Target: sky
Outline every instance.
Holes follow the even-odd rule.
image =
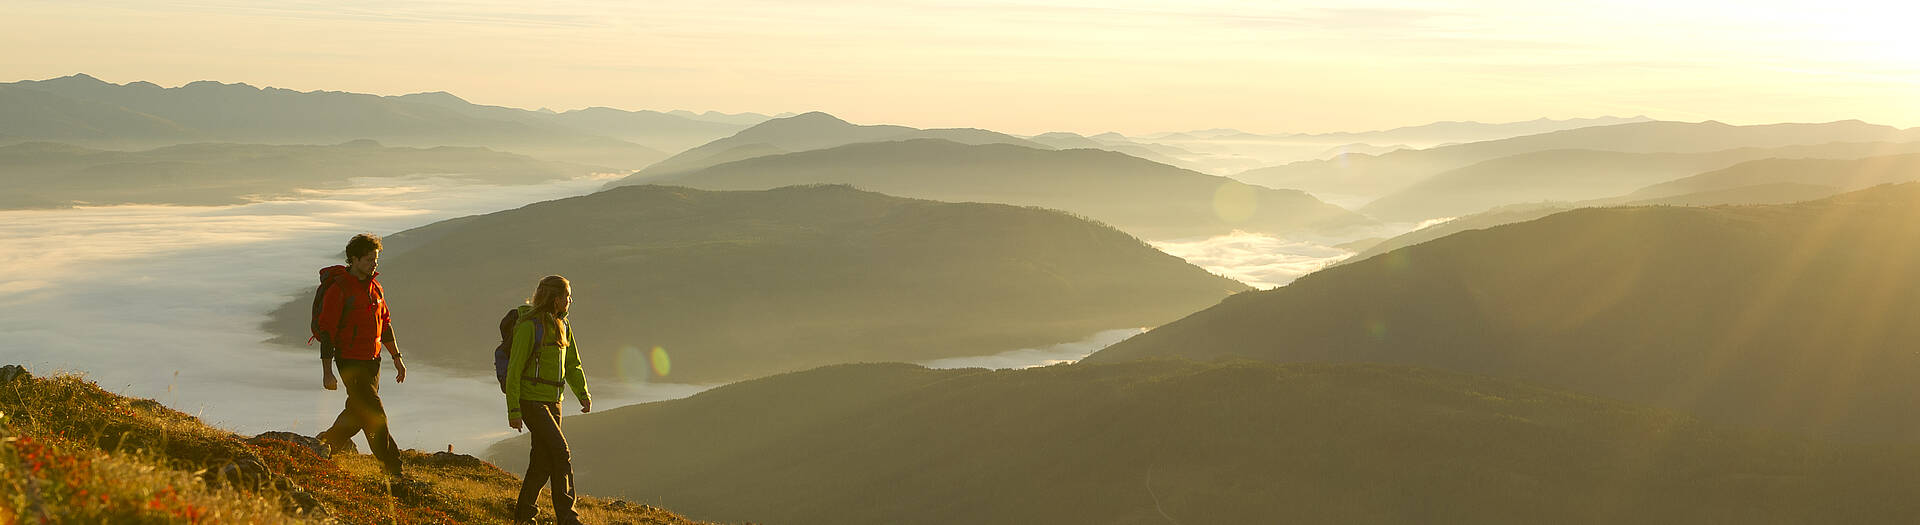
[[[1447,120],[1494,122],[1609,115],[1746,124],[1857,119],[1904,127],[1920,126],[1920,34],[1908,27],[1920,10],[1906,2],[1535,1],[1531,0],[1310,2],[1220,0],[1148,1],[712,0],[702,2],[353,0],[262,2],[214,0],[180,2],[0,0],[0,81],[48,78],[83,72],[117,83],[145,80],[169,87],[203,79],[287,88],[391,94],[446,90],[476,103],[561,110],[589,107],[767,113],[822,110],[854,122],[936,127],[978,127],[1025,134],[1053,131],[1144,133],[1225,127],[1260,133],[1361,131]]]

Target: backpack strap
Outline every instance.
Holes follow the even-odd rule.
[[[531,321],[536,329],[531,351],[532,366],[523,368],[523,374],[522,379],[551,386],[563,386],[564,382],[547,380],[538,377],[540,350],[544,332],[544,324],[537,318]]]
[[[347,320],[347,315],[350,309],[352,298],[343,292],[342,294],[341,307],[339,318],[330,337],[334,342],[336,350],[339,348],[340,344],[339,340],[341,331],[344,330]]]

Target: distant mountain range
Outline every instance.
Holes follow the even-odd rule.
[[[1339,143],[1414,144],[1418,147],[1428,147],[1450,143],[1478,142],[1590,127],[1645,122],[1654,120],[1645,116],[1625,117],[1604,116],[1595,118],[1579,118],[1559,120],[1542,118],[1529,121],[1498,123],[1485,123],[1470,121],[1446,121],[1374,131],[1354,132],[1259,134],[1226,128],[1146,135],[1147,139],[1203,140],[1247,140],[1292,141],[1312,140]]]
[[[555,113],[476,105],[444,92],[385,97],[365,94],[325,91],[307,92],[200,81],[169,89],[147,82],[113,84],[82,74],[61,78],[0,84],[0,143],[54,141],[117,149],[141,149],[182,143],[219,142],[286,144],[332,144],[365,138],[405,146],[482,146],[545,158],[637,170],[667,156],[662,150],[673,150],[725,136],[745,127],[752,116],[720,116],[704,119],[648,111],[632,112],[600,108]]]
[[[1718,421],[1847,439],[1909,441],[1920,437],[1920,421],[1907,416],[1920,402],[1920,355],[1912,351],[1920,325],[1906,321],[1920,316],[1920,183],[1876,188],[1803,203],[1753,206],[1592,208],[1569,211],[1526,222],[1464,232],[1317,272],[1276,290],[1235,295],[1221,304],[1097,352],[1086,361],[1108,363],[1138,358],[1242,356],[1282,362],[1353,361],[1415,364],[1513,378],[1677,409]]]
[[[822,112],[810,112],[794,116],[769,120],[734,134],[682,152],[640,171],[631,180],[638,182],[656,182],[650,179],[695,171],[723,163],[781,153],[809,151],[859,143],[928,139],[941,139],[963,144],[1013,144],[1043,149],[1051,147],[1017,137],[981,129],[921,129],[890,125],[855,125]]]
[[[610,184],[660,183],[719,190],[764,189],[799,184],[844,184],[895,195],[950,201],[974,201],[1039,206],[1064,210],[1105,222],[1135,235],[1156,239],[1219,235],[1236,230],[1281,233],[1334,231],[1371,224],[1369,220],[1298,191],[1264,188],[1157,163],[1119,153],[1092,149],[1050,150],[1011,144],[968,145],[945,140],[920,139],[894,142],[869,142],[795,153],[770,155],[719,164],[695,171],[658,176],[640,174]]]
[[[1901,143],[1845,143],[1743,148],[1701,153],[1642,153],[1584,150],[1550,150],[1503,157],[1436,174],[1403,189],[1375,200],[1358,210],[1363,214],[1389,222],[1414,222],[1469,214],[1508,204],[1545,201],[1581,201],[1617,197],[1642,187],[1760,159],[1852,159],[1891,154],[1920,152],[1920,141]],[[1674,192],[1641,197],[1650,198],[1697,192],[1677,188]],[[1815,178],[1828,176],[1825,171],[1794,171]],[[1856,189],[1872,185],[1847,185]]]
[[[685,110],[673,110],[665,113],[689,119],[724,123],[745,126],[751,126],[775,118],[793,117],[794,113],[782,113],[774,115],[768,115],[748,112],[731,114],[714,111],[708,111],[697,113]]]
[[[1455,233],[1526,221],[1581,207],[1660,205],[1693,206],[1779,204],[1818,199],[1879,184],[1920,181],[1920,153],[1853,159],[1770,159],[1746,162],[1727,168],[1645,187],[1622,196],[1571,202],[1540,202],[1500,206],[1480,213],[1466,215],[1382,241],[1337,264],[1348,264],[1403,247],[1444,237]]]
[[[697,114],[682,110],[663,113],[656,111],[630,111],[604,107],[593,107],[563,112],[542,112],[495,106],[477,105],[446,92],[433,92],[385,98],[430,104],[477,117],[500,120],[522,122],[532,126],[549,126],[556,124],[573,129],[641,144],[665,151],[680,151],[777,117],[751,113],[727,114],[712,112]]]
[[[1646,122],[1590,127],[1503,139],[1415,150],[1401,150],[1379,155],[1347,155],[1325,160],[1304,161],[1243,172],[1234,177],[1253,184],[1300,189],[1321,196],[1379,198],[1445,172],[1504,157],[1555,150],[1586,150],[1631,153],[1705,153],[1741,148],[1767,148],[1847,142],[1856,143],[1920,141],[1920,130],[1904,130],[1852,120],[1821,124],[1782,124],[1739,127],[1711,121],[1702,123]]]
[[[1548,120],[1505,123],[1447,122],[1367,132],[1257,134],[1226,128],[1170,133],[1161,133],[1130,137],[1116,133],[1103,133],[1089,138],[1108,144],[1110,149],[1211,174],[1226,175],[1298,161],[1329,158],[1341,153],[1376,155],[1397,149],[1428,148],[1460,143],[1502,139],[1577,128],[1649,121],[1646,117],[1601,117],[1588,119]],[[1121,148],[1127,146],[1153,148],[1167,159],[1147,157]]]
[[[1649,186],[1624,195],[1619,199],[1630,201],[1665,198],[1681,195],[1734,190],[1753,186],[1798,185],[1832,188],[1834,193],[1859,189],[1882,184],[1908,182],[1920,179],[1920,154],[1907,153],[1854,159],[1812,158],[1779,158],[1747,162],[1726,168]],[[1920,150],[1919,146],[1898,149]]]
[[[1376,156],[1400,150],[1411,149],[1417,149],[1403,144],[1395,144],[1382,146],[1364,143],[1353,143],[1332,147],[1321,153],[1317,158],[1322,159],[1332,159],[1347,155],[1371,155]]]
[[[1197,154],[1180,148],[1160,144],[1136,142],[1115,134],[1097,138],[1062,132],[1052,132],[1029,137],[1029,140],[1057,149],[1098,149],[1118,152],[1164,164],[1200,171],[1206,171],[1205,164],[1189,161]]]
[[[222,205],[290,195],[301,189],[328,189],[346,186],[350,178],[440,175],[494,184],[527,184],[605,172],[607,168],[546,161],[474,147],[398,148],[364,140],[329,146],[222,144],[187,144],[133,152],[98,150],[63,144],[26,143],[0,147],[0,184],[11,189],[0,195],[0,209],[65,207],[77,204],[103,205],[127,204]]]
[[[932,370],[901,364],[835,366],[732,384],[684,399],[625,407],[566,419],[580,490],[659,502],[696,519],[809,525],[1035,523],[1056,524],[1177,523],[1421,523],[1502,524],[1897,522],[1920,511],[1920,503],[1903,495],[1920,488],[1920,460],[1904,448],[1831,445],[1705,424],[1677,414],[1492,378],[1392,365],[1147,362],[1065,365],[1023,370]],[[486,457],[511,472],[525,464],[526,435],[490,447]]]
[[[529,295],[541,275],[562,274],[574,282],[576,324],[583,354],[607,382],[621,378],[707,384],[844,362],[918,360],[981,355],[1075,341],[1104,330],[1157,325],[1249,288],[1158,251],[1118,230],[1052,210],[977,203],[956,204],[898,198],[839,186],[791,187],[767,191],[713,192],[676,187],[637,186],[446,221],[391,235],[380,269],[392,306],[395,326],[416,360],[476,372],[489,366],[473,349],[494,347],[499,337],[492,324]],[[311,295],[301,293],[272,314],[269,330],[295,344],[306,340]],[[670,367],[651,368],[648,354],[658,346],[670,357]]]

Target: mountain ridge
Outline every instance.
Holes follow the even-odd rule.
[[[1588,127],[1419,150],[1400,150],[1376,156],[1363,154],[1347,155],[1328,160],[1309,160],[1241,172],[1233,177],[1268,186],[1298,188],[1311,193],[1375,198],[1411,185],[1435,174],[1502,157],[1555,149],[1582,149],[1631,153],[1698,153],[1748,147],[1772,147],[1839,142],[1920,142],[1920,129],[1902,129],[1850,120],[1816,124],[1794,123],[1747,126],[1735,126],[1713,121],[1694,123],[1657,121]]]
[[[1531,220],[1562,211],[1587,207],[1666,205],[1695,206],[1781,204],[1819,199],[1880,184],[1920,181],[1920,153],[1857,158],[1823,159],[1808,158],[1794,159],[1773,158],[1744,162],[1721,169],[1647,186],[1627,194],[1608,198],[1566,202],[1551,201],[1503,205],[1482,212],[1462,216],[1388,239],[1336,264],[1347,264],[1402,247],[1432,240],[1462,231]]]
[[[1308,275],[1280,289],[1234,295],[1221,304],[1096,352],[1086,361],[1105,362],[1156,356],[1210,357],[1232,355],[1276,361],[1370,361],[1432,366],[1523,380],[1686,411],[1714,421],[1845,439],[1898,440],[1920,436],[1920,425],[1891,415],[1920,400],[1914,355],[1904,345],[1920,332],[1889,320],[1920,311],[1920,254],[1920,182],[1864,190],[1809,202],[1756,206],[1584,208],[1529,221],[1455,234]]]
[[[718,190],[757,190],[796,184],[848,184],[883,193],[948,201],[969,201],[1041,206],[1068,211],[1106,222],[1136,235],[1157,239],[1223,235],[1236,229],[1274,233],[1339,230],[1372,225],[1372,221],[1298,191],[1259,187],[1110,151],[1089,149],[1051,150],[1008,144],[964,144],[938,139],[915,139],[903,141],[854,143],[830,148],[735,160],[692,172],[654,176],[639,174],[607,184],[611,187],[640,183],[671,184]]]
[[[389,96],[322,90],[304,91],[202,80],[167,89],[147,81],[116,85],[85,74],[0,84],[0,109],[16,117],[0,121],[0,133],[13,139],[78,142],[97,147],[142,149],[187,142],[242,142],[288,144],[330,144],[365,138],[407,146],[485,146],[551,159],[638,169],[668,156],[663,151],[628,138],[666,148],[707,141],[745,126],[721,122],[698,121],[656,112],[636,112],[596,120],[592,114],[556,114],[473,104],[449,93],[434,92]]]
[[[549,161],[477,147],[442,146],[426,148],[389,147],[364,139],[333,145],[278,145],[211,143],[178,144],[141,151],[110,151],[52,142],[29,142],[0,146],[0,182],[15,189],[0,199],[0,208],[56,208],[76,205],[151,204],[194,205],[229,205],[297,195],[299,191],[344,188],[352,178],[436,175],[494,184],[530,184],[607,172],[607,168]]]
[[[770,119],[730,135],[682,152],[641,170],[632,177],[636,180],[654,179],[704,169],[723,162],[745,160],[738,158],[717,159],[722,153],[748,145],[761,144],[785,151],[797,152],[824,149],[860,143],[935,138],[966,144],[1008,143],[1043,149],[1051,148],[1026,139],[976,128],[920,129],[895,125],[856,125],[824,112],[811,111],[789,117]]]
[[[1620,197],[1620,201],[1644,200],[1697,192],[1679,191],[1656,195],[1626,195],[1642,187],[1770,158],[1797,159],[1863,159],[1903,153],[1920,152],[1920,141],[1902,143],[1880,142],[1853,143],[1843,142],[1767,147],[1750,147],[1695,153],[1638,153],[1592,150],[1545,150],[1502,157],[1439,173],[1366,204],[1359,212],[1387,221],[1415,222],[1470,213],[1503,205],[1539,201],[1598,201]],[[1821,173],[1814,168],[1805,168],[1795,173]],[[1872,184],[1846,184],[1857,190]],[[1712,189],[1732,189],[1727,184]]]

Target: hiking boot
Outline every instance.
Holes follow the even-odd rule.
[[[426,494],[430,491],[430,487],[426,482],[401,475],[393,475],[388,478],[388,486],[390,494],[397,498],[416,498]]]
[[[357,454],[357,446],[349,439],[336,439],[330,436],[324,431],[315,436],[315,438],[328,446],[330,452],[328,457],[346,454]]]

